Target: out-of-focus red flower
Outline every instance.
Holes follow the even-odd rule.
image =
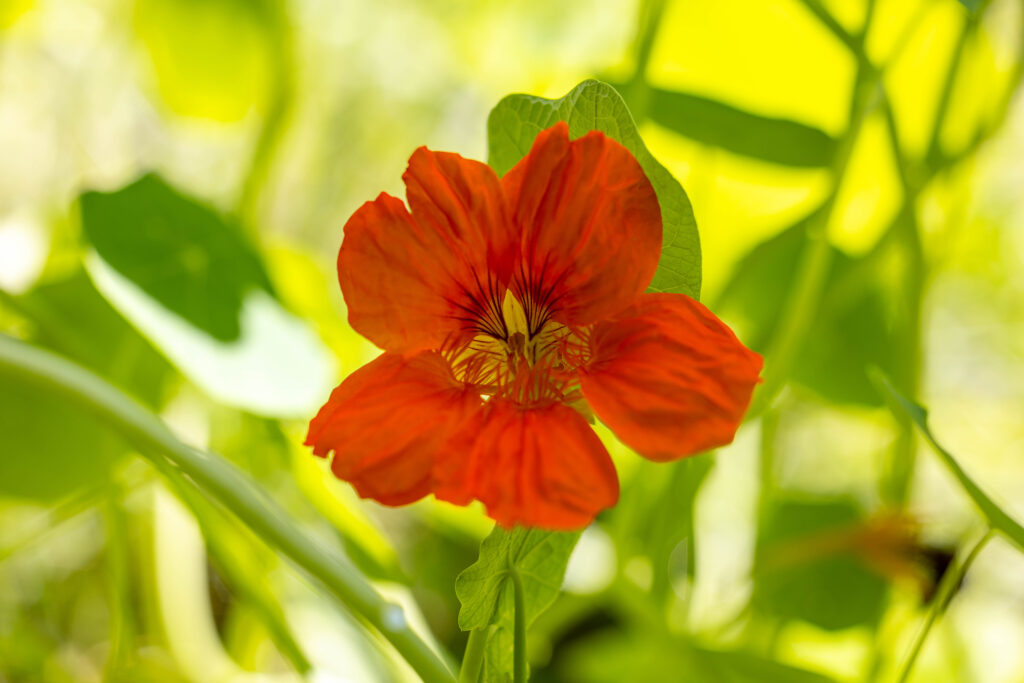
[[[498,524],[563,529],[580,528],[618,500],[618,481],[611,459],[584,416],[595,415],[640,455],[659,461],[673,460],[731,442],[763,367],[761,358],[740,343],[730,329],[701,304],[682,294],[644,294],[658,265],[662,241],[662,221],[655,192],[638,163],[622,145],[596,131],[570,142],[567,125],[560,123],[540,133],[528,154],[500,180],[489,166],[448,153],[415,150],[404,175],[409,209],[400,199],[384,194],[360,207],[347,223],[338,259],[339,278],[352,327],[386,352],[337,386],[310,426],[306,443],[321,457],[334,452],[332,471],[364,496],[392,506],[409,503],[430,494],[459,505],[480,499]]]

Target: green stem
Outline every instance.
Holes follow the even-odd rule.
[[[638,30],[635,45],[636,63],[633,80],[646,81],[646,73],[656,36],[664,14],[667,0],[647,0],[641,4]]]
[[[940,96],[925,158],[932,159],[937,159],[941,157],[940,141],[948,110],[952,100],[952,96],[957,74],[960,68],[966,46],[976,24],[976,17],[967,19],[962,27],[953,51]]]
[[[767,354],[769,361],[766,365],[764,383],[757,395],[755,405],[751,411],[752,415],[760,414],[787,382],[791,367],[802,346],[803,340],[817,312],[832,261],[833,253],[824,230],[835,199],[830,199],[820,226],[809,235],[792,290],[792,294],[779,325],[779,329]]]
[[[477,683],[482,665],[487,641],[488,627],[471,629],[458,678],[458,683]]]
[[[454,676],[434,651],[412,631],[400,607],[383,599],[361,574],[348,564],[343,556],[313,539],[310,535],[290,521],[290,516],[250,478],[220,457],[194,449],[179,441],[157,417],[132,398],[90,371],[62,357],[0,334],[0,373],[19,378],[71,400],[94,414],[118,431],[146,457],[155,462],[164,458],[231,511],[268,543],[321,583],[323,587],[383,635],[407,661],[426,683],[454,683]]]
[[[633,74],[621,87],[621,91],[629,106],[630,112],[638,123],[646,120],[650,96],[650,88],[646,80],[646,76],[652,51],[668,0],[645,0],[640,3],[638,14],[638,26],[633,48],[635,59]]]
[[[941,446],[935,439],[927,425],[927,419],[925,410],[905,397],[896,390],[889,379],[875,367],[869,372],[876,383],[892,401],[890,404],[895,414],[904,413],[912,419],[925,439],[933,448],[978,508],[990,527],[1000,532],[1023,553],[1024,551],[1024,527],[1013,519],[978,486],[961,467],[952,454]]]
[[[925,432],[925,438],[936,451],[968,495],[980,510],[988,523],[1005,536],[1022,552],[1024,552],[1024,528],[1010,516],[986,494],[980,488],[967,474],[949,452],[940,446],[929,433]]]
[[[264,4],[265,21],[269,25],[273,74],[271,80],[272,88],[254,151],[249,173],[244,182],[238,202],[237,211],[251,229],[257,225],[257,201],[268,176],[272,159],[282,136],[294,96],[292,35],[287,14],[280,0],[270,0]]]
[[[39,521],[33,520],[27,524],[27,532],[8,545],[0,547],[0,564],[28,548],[44,541],[85,512],[98,504],[106,493],[105,487],[101,486],[82,490],[54,504],[40,517]]]
[[[281,653],[293,666],[298,673],[306,675],[313,667],[290,631],[282,608],[264,582],[256,578],[252,568],[260,565],[261,558],[255,554],[255,544],[248,547],[239,544],[254,544],[253,539],[247,538],[229,525],[229,520],[204,498],[197,489],[173,468],[164,463],[160,470],[170,485],[171,489],[190,511],[195,518],[206,541],[207,553],[222,573],[230,590],[249,606],[266,628],[271,639]]]
[[[802,348],[804,339],[819,308],[833,256],[833,250],[828,240],[827,230],[843,178],[847,169],[854,145],[873,102],[880,73],[863,59],[858,64],[857,82],[851,102],[848,127],[836,150],[832,165],[832,191],[808,226],[806,246],[792,287],[790,296],[767,354],[764,382],[757,394],[748,419],[758,415],[769,406],[776,393],[786,384],[793,363]],[[869,3],[865,31],[871,19],[873,3]]]
[[[106,549],[105,558],[108,570],[110,611],[110,649],[105,668],[105,678],[113,680],[132,654],[134,631],[134,626],[129,579],[130,561],[128,541],[120,488],[115,486],[111,488],[104,510],[104,515],[106,534]]]
[[[863,50],[863,46],[858,37],[851,34],[832,16],[826,8],[822,6],[820,0],[802,0],[802,3],[808,11],[812,14],[839,40],[852,52],[856,55],[860,55]]]
[[[509,572],[514,588],[514,652],[513,683],[526,683],[528,678],[527,671],[527,651],[526,634],[527,630],[526,621],[524,588],[521,577],[515,567],[510,567]]]
[[[758,503],[758,520],[762,525],[766,523],[768,514],[778,493],[778,483],[776,478],[777,462],[776,442],[779,432],[780,415],[778,409],[770,408],[763,413],[761,423],[760,446],[760,493]]]
[[[942,578],[936,596],[924,622],[916,637],[897,679],[895,683],[906,683],[915,662],[932,627],[940,615],[945,612],[970,566],[993,535],[990,529],[972,548],[957,566],[948,570]]]

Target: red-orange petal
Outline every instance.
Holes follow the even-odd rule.
[[[448,365],[438,353],[425,352],[408,358],[388,352],[356,371],[337,387],[311,423],[305,444],[313,447],[315,455],[326,456],[333,451],[332,470],[337,477],[352,484],[360,496],[393,506],[407,504],[427,495],[432,490],[432,472],[435,462],[467,413],[480,405],[480,397],[467,392],[454,380]]]
[[[615,504],[619,492],[617,475],[606,449],[584,419],[575,410],[560,404],[526,410],[504,399],[493,399],[469,418],[435,469],[435,496],[462,506],[475,499],[484,503],[490,516],[506,528],[520,525],[550,529],[579,529],[590,523],[598,512]]]
[[[487,165],[448,153],[436,153],[421,147],[413,153],[404,177],[411,213],[398,198],[384,194],[360,207],[348,221],[338,259],[339,282],[349,311],[349,321],[354,329],[385,350],[400,353],[439,348],[454,335],[471,335],[476,316],[489,310],[496,298],[499,310],[518,237],[513,236],[504,195],[497,176]]]
[[[722,321],[698,302],[682,294],[645,294],[630,308],[612,320],[596,324],[590,334],[591,361],[580,373],[582,393],[596,414],[625,444],[649,459],[666,462],[730,443],[747,409],[762,367],[762,357],[745,347]]]
[[[662,220],[656,194],[638,162],[625,147],[596,130],[570,142],[568,126],[563,122],[539,133],[529,153],[501,179],[516,228],[521,231],[525,290],[554,303],[555,319],[571,326],[589,325],[617,313],[632,303],[649,285],[658,264],[662,241]]]

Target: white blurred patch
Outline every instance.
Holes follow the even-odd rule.
[[[42,225],[36,218],[26,211],[17,211],[0,220],[0,288],[14,294],[19,294],[28,290],[38,278],[45,264],[48,247],[48,240]]]
[[[237,340],[227,343],[213,339],[158,303],[92,252],[85,259],[87,270],[99,291],[190,380],[217,401],[264,416],[307,418],[314,414],[333,388],[336,370],[333,358],[308,325],[285,310],[265,292],[253,291],[246,296],[241,311],[241,334]]]
[[[614,545],[606,532],[596,525],[591,525],[582,534],[569,559],[563,583],[563,590],[569,593],[583,595],[599,593],[607,587],[615,577],[616,567],[616,554]]]
[[[695,507],[696,533],[695,579],[687,594],[690,604],[690,625],[696,631],[721,628],[730,623],[745,607],[750,597],[752,586],[750,578],[756,534],[756,519],[758,495],[758,457],[757,446],[760,436],[759,423],[742,425],[733,443],[717,451],[714,467],[698,493]]]

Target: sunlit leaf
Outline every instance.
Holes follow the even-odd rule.
[[[307,323],[289,312],[263,290],[253,291],[243,301],[241,316],[241,336],[234,342],[225,345],[166,309],[97,256],[86,260],[88,273],[102,294],[168,358],[190,380],[217,401],[264,416],[308,418],[320,406],[335,382],[335,365],[329,352]]]
[[[271,289],[258,256],[246,239],[239,226],[210,209],[178,192],[156,175],[148,175],[112,193],[88,192],[81,197],[83,229],[89,240],[106,262],[167,308],[216,339],[224,341],[236,339],[240,331],[239,318],[244,294],[254,288]]]
[[[652,120],[667,128],[696,141],[769,162],[791,166],[812,167],[826,166],[831,162],[837,142],[822,130],[794,121],[753,114],[724,103],[705,97],[688,93],[651,88],[647,112]]]
[[[662,252],[658,268],[650,287],[650,291],[683,293],[699,298],[701,281],[701,260],[699,236],[690,201],[681,185],[648,151],[622,98],[611,86],[593,79],[583,82],[561,98],[552,100],[521,94],[507,96],[492,110],[488,119],[488,162],[502,175],[514,166],[528,151],[538,133],[559,121],[568,122],[571,137],[579,137],[592,130],[599,130],[624,145],[636,157],[656,191],[661,208],[664,232]]]
[[[518,527],[510,532],[496,526],[481,545],[479,559],[460,574],[456,581],[456,593],[460,601],[459,626],[464,630],[491,628],[484,657],[484,681],[503,681],[512,668],[513,622],[513,585],[510,572],[515,571],[521,578],[524,594],[525,619],[528,627],[555,600],[559,593],[569,557],[579,538],[580,532],[563,533]]]

